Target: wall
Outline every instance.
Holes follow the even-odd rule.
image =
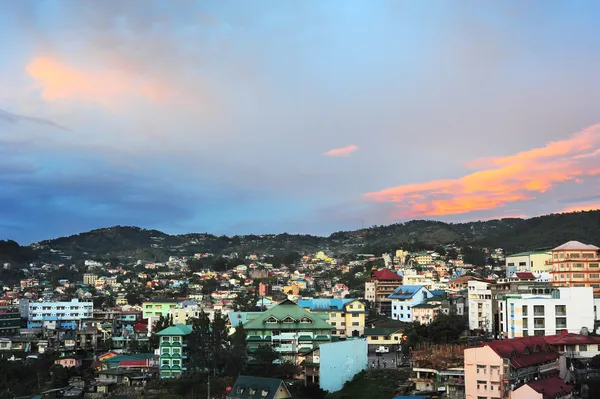
[[[350,340],[320,345],[320,388],[329,392],[334,392],[340,390],[345,382],[353,378],[354,375],[368,367],[368,345],[366,339],[354,339]]]
[[[502,369],[503,361],[488,345],[482,347],[465,349],[464,354],[465,385],[466,399],[477,399],[478,397],[501,396],[500,392],[490,390],[493,381],[496,383],[502,380]],[[486,381],[487,390],[481,387],[477,390],[477,381]],[[485,366],[485,369],[478,372],[478,366]],[[492,373],[491,365],[499,368]],[[494,387],[498,386],[494,384]]]

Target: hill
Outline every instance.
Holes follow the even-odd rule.
[[[496,220],[460,223],[418,220],[351,231],[336,232],[327,237],[307,235],[279,234],[232,236],[217,236],[206,233],[171,235],[155,230],[148,230],[137,227],[118,226],[100,229],[67,237],[43,241],[32,246],[42,259],[63,258],[76,260],[93,258],[98,259],[124,258],[135,259],[164,260],[169,256],[185,255],[196,253],[228,254],[234,252],[241,254],[257,252],[281,255],[292,252],[311,253],[320,250],[335,254],[366,253],[380,253],[401,248],[413,250],[426,249],[450,244],[477,247],[504,248],[508,254],[528,250],[551,248],[570,240],[577,240],[587,243],[600,244],[600,211],[570,213],[546,215],[528,219],[509,218]]]

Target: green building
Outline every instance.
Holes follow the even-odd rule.
[[[186,369],[185,364],[187,361],[187,347],[186,338],[192,331],[192,327],[184,324],[176,324],[156,333],[159,337],[159,352],[160,378],[178,378]]]
[[[181,301],[176,299],[151,299],[146,301],[142,303],[143,313],[142,317],[145,319],[156,320],[161,316],[167,316],[170,309],[176,308]]]
[[[328,315],[308,312],[292,301],[286,300],[262,313],[252,312],[246,314],[246,321],[243,325],[245,331],[250,352],[254,351],[261,345],[269,345],[278,352],[285,360],[298,361],[297,356],[309,351],[323,343],[331,342],[332,333],[336,329],[325,321]]]

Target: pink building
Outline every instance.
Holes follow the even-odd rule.
[[[557,376],[544,379],[532,381],[519,387],[519,388],[512,392],[510,399],[545,399],[549,398],[556,399],[564,399],[572,397],[571,393],[574,388],[570,385],[566,384],[564,380]]]
[[[55,364],[59,364],[64,367],[67,368],[73,367],[80,368],[82,364],[82,360],[78,358],[74,357],[65,357],[55,360]]]
[[[533,336],[506,340],[500,340],[484,343],[478,347],[466,349],[464,357],[465,383],[466,399],[496,399],[513,398],[516,391],[528,383],[535,392],[535,385],[531,386],[532,381],[538,381],[553,377],[557,378],[561,371],[566,369],[564,359],[556,349],[548,344],[544,336]],[[522,393],[528,390],[524,387]],[[518,396],[522,399],[526,396]],[[538,396],[529,396],[533,398]]]

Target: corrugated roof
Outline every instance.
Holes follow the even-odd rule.
[[[373,275],[372,279],[379,280],[402,280],[402,277],[400,276],[396,273],[390,270],[390,269],[385,268],[374,272]]]
[[[398,299],[402,300],[411,298],[415,295],[422,289],[428,290],[422,285],[402,285],[397,287],[394,291],[388,298],[394,299]]]
[[[187,335],[191,333],[192,331],[192,327],[188,325],[178,323],[163,330],[162,330],[155,335],[164,336],[170,336]]]
[[[249,321],[244,325],[244,329],[258,329],[262,330],[269,327],[269,325],[273,325],[273,328],[282,330],[289,329],[297,330],[300,329],[324,329],[331,330],[335,329],[331,325],[324,321],[322,317],[316,314],[310,313],[292,301],[286,300],[261,313],[255,318]],[[265,322],[271,317],[275,318],[279,322],[276,324],[270,324]],[[296,321],[292,323],[280,323],[288,316]],[[299,323],[304,316],[313,321],[311,323]]]
[[[488,342],[482,345],[488,346],[497,353],[500,357],[510,359],[511,365],[515,368],[521,368],[554,360],[560,356],[557,351],[549,346],[544,336],[534,336],[530,337],[525,337]]]
[[[568,250],[600,250],[600,248],[593,245],[588,244],[584,244],[578,241],[570,241],[568,242],[563,244],[553,249],[553,251]]]
[[[339,311],[343,310],[345,305],[350,302],[355,301],[355,299],[347,298],[342,299],[338,298],[313,298],[309,299],[303,299],[298,301],[298,305],[303,308],[307,308],[313,311],[324,311],[335,310]]]
[[[527,383],[527,385],[537,392],[543,395],[543,399],[554,399],[558,397],[562,397],[566,395],[573,391],[573,386],[566,383],[564,380],[557,376],[555,376],[545,379],[540,379],[533,381]]]

